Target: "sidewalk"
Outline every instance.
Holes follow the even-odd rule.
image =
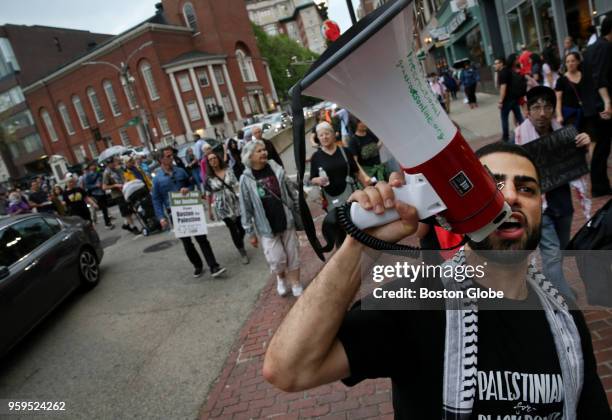
[[[280,298],[275,291],[276,281],[271,278],[261,294],[250,316],[239,334],[222,371],[212,387],[201,412],[200,419],[248,419],[269,418],[286,419],[309,418],[334,419],[392,419],[391,384],[389,379],[369,380],[349,389],[339,382],[298,393],[285,393],[272,387],[260,374],[267,345],[278,326],[295,301],[294,297]],[[476,148],[500,138],[499,118],[495,96],[479,93],[478,98],[481,107],[471,110],[458,99],[451,106],[451,116],[460,126],[471,147]],[[585,316],[590,327],[600,375],[607,392],[608,399],[612,404],[612,310],[586,312]],[[302,280],[310,281],[324,264],[315,256],[304,235],[300,233],[302,268]],[[586,222],[580,211],[576,211],[572,229],[573,233]],[[593,212],[597,211],[608,198],[593,199]],[[573,284],[583,292],[576,279]],[[320,210],[313,217],[319,221]],[[574,208],[579,209],[579,205],[575,201]]]

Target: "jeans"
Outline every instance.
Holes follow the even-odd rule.
[[[224,222],[228,228],[233,242],[237,249],[242,250],[244,249],[244,240],[245,232],[241,224],[240,216],[234,219],[228,217],[223,219]]]
[[[519,124],[523,122],[523,117],[518,102],[515,100],[509,100],[511,101],[504,102],[500,111],[501,116],[502,130],[503,133],[502,138],[503,141],[509,141],[509,129],[508,118],[511,111],[514,113],[515,118]]]
[[[201,249],[208,266],[212,269],[219,266],[216,260],[209,242],[206,235],[194,236]],[[193,243],[191,237],[183,237],[185,238],[180,238],[188,258],[195,268],[202,268],[203,266],[202,260]]]
[[[542,223],[541,238],[539,247],[542,258],[543,272],[546,277],[555,287],[560,293],[567,297],[573,298],[574,296],[564,276],[562,250],[566,247],[570,239],[571,224],[573,215],[557,217],[545,213],[542,218]]]

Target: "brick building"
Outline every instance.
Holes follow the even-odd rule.
[[[6,25],[0,26],[0,127],[2,139],[0,141],[0,183],[11,179],[18,179],[29,173],[39,173],[45,171],[44,158],[46,154],[33,118],[33,114],[28,107],[22,88],[50,72],[55,68],[92,48],[96,44],[108,39],[111,35],[91,33],[87,31],[42,26]]]
[[[204,131],[208,137],[216,133],[229,135],[241,127],[244,119],[255,114],[266,113],[276,107],[271,77],[266,63],[260,56],[243,0],[213,1],[162,0],[154,16],[130,29],[99,44],[96,48],[27,86],[24,91],[48,154],[64,156],[72,165],[95,157],[109,145],[143,146],[168,144],[190,140],[194,132]],[[51,163],[55,176],[62,176],[62,171]]]
[[[315,53],[322,54],[328,46],[321,30],[323,20],[316,3],[312,0],[246,0],[247,8],[251,21],[262,28],[271,36],[284,34]]]

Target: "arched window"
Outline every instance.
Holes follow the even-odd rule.
[[[89,128],[90,124],[81,101],[79,97],[77,95],[73,95],[71,99],[76,113],[79,119],[81,127],[84,129]]]
[[[75,133],[74,127],[71,120],[69,115],[68,110],[65,104],[59,101],[58,106],[58,110],[60,114],[67,132],[68,132],[69,135],[74,135]]]
[[[247,97],[242,97],[241,99],[243,107],[244,110],[246,115],[248,115],[252,114],[252,111],[250,106],[249,101]]]
[[[155,100],[159,99],[159,93],[156,86],[151,65],[147,61],[143,61],[140,65],[140,71],[142,75],[146,85],[149,96],[151,100]]]
[[[186,24],[195,32],[197,32],[197,21],[194,9],[192,4],[188,2],[184,4],[183,8],[183,12]]]
[[[86,91],[97,122],[99,123],[104,121],[105,117],[95,90],[90,86]]]
[[[54,142],[58,141],[58,137],[52,122],[50,115],[47,110],[43,108],[40,112],[40,116],[43,121],[50,139],[53,143]]]
[[[244,82],[253,82],[257,81],[254,70],[251,57],[246,54],[243,50],[237,48],[236,52],[236,56],[239,66],[242,78]]]
[[[121,115],[121,110],[111,82],[108,80],[103,80],[103,88],[105,92],[109,105],[114,116],[118,116]]]

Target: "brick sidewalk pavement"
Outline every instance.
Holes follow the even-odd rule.
[[[363,419],[367,418],[392,419],[391,386],[389,379],[367,380],[352,388],[347,387],[339,382],[298,393],[285,393],[274,388],[266,382],[261,373],[266,346],[280,323],[295,301],[294,297],[282,298],[276,294],[276,281],[272,278],[261,294],[249,318],[243,327],[229,355],[222,371],[212,387],[200,414],[200,419],[250,419],[267,418],[288,419],[307,418],[336,419]],[[612,310],[586,311],[585,316],[592,334],[593,343],[598,363],[598,370],[607,393],[608,400],[612,405]],[[315,255],[304,236],[300,233],[302,268],[301,278],[311,280],[324,265]],[[574,202],[575,214],[572,233],[586,222],[577,202]],[[593,212],[600,208],[610,197],[593,199]],[[490,138],[469,142],[474,149],[495,139]],[[569,283],[584,293],[577,280]]]

